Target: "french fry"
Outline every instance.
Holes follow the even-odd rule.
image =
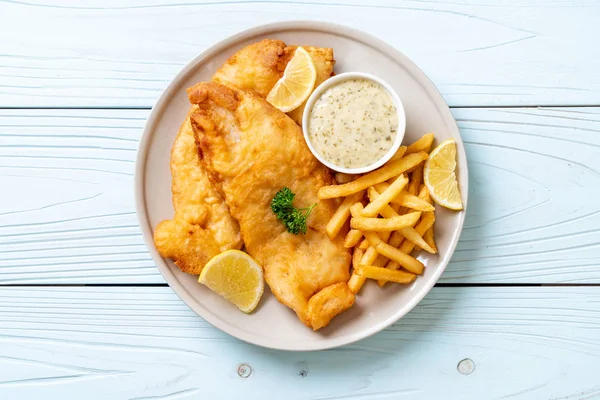
[[[431,254],[435,254],[438,252],[430,246],[423,238],[424,233],[419,235],[415,228],[410,227],[408,228],[402,228],[401,232],[405,238],[405,244],[407,240],[408,241],[412,242],[413,246],[417,246]],[[410,252],[406,253],[410,255]]]
[[[362,211],[364,208],[363,204],[359,202],[355,202],[357,203],[352,204],[350,208],[350,212],[352,217],[358,217],[360,216]]]
[[[420,236],[412,226],[407,227],[399,228],[399,232],[403,235],[403,237],[417,245],[425,250],[430,253],[434,254],[437,252],[432,248],[422,239],[422,233]],[[380,211],[381,215],[386,219],[390,219],[398,216],[398,213],[393,210],[389,205],[385,205]],[[369,196],[376,198],[371,204],[376,201],[381,197],[374,188],[370,188],[369,192]],[[367,237],[366,233],[364,231],[363,234]],[[410,252],[405,253],[410,255]]]
[[[419,188],[421,184],[423,181],[423,166],[420,165],[412,172],[410,178],[410,182],[408,186],[408,192],[413,195],[417,195],[419,192]]]
[[[424,152],[429,153],[435,137],[433,133],[427,133],[409,146],[408,147],[405,153],[406,155],[415,153],[420,152]]]
[[[363,256],[360,262],[361,265],[370,265],[374,263],[377,258],[378,254],[374,246],[369,246],[369,248],[365,251]]]
[[[427,230],[432,229],[435,221],[435,214],[432,212],[427,212],[422,214],[421,221],[416,225],[415,229],[419,235],[423,236]],[[428,201],[429,203],[433,202],[425,185],[420,191],[419,196],[422,200]],[[414,249],[414,244],[409,241],[404,241],[400,247],[400,250],[403,250],[407,252],[412,252]],[[395,260],[391,260],[387,263],[386,268],[396,270],[400,268],[400,264],[394,261]],[[437,251],[437,248],[430,246],[433,248]]]
[[[382,167],[359,178],[351,182],[342,185],[324,186],[319,189],[318,194],[319,199],[326,199],[347,196],[354,193],[359,192],[371,186],[397,176],[427,159],[428,155],[424,152],[418,152],[386,164]]]
[[[401,244],[404,239],[404,237],[399,231],[395,231],[391,236],[388,242],[389,245],[393,247],[398,248]],[[386,284],[386,280],[380,279],[382,280],[378,280],[378,284],[381,288],[382,287]],[[390,261],[389,262],[386,258],[386,262],[382,265],[377,265],[383,267],[387,265]]]
[[[352,259],[352,265],[354,269],[350,279],[348,282],[348,285],[351,291],[355,294],[359,292],[361,288],[365,281],[365,278],[357,274],[356,271],[364,255],[364,250],[359,248],[355,248],[353,252]]]
[[[428,201],[423,200],[416,196],[405,191],[402,191],[396,198],[392,200],[392,203],[395,203],[404,207],[418,211],[422,211],[426,212],[435,210],[434,206],[427,202]]]
[[[427,187],[423,185],[420,190],[418,196],[421,199],[429,203],[430,204],[432,204],[432,199],[431,199],[429,191]]]
[[[375,266],[367,265],[359,265],[357,269],[357,275],[370,279],[391,281],[394,282],[406,284],[411,282],[415,280],[416,276],[415,274],[408,272],[394,270],[390,270],[385,268]]]
[[[348,285],[353,293],[357,294],[360,290],[364,284],[366,280],[366,278],[357,274],[356,265],[354,270],[348,283]],[[367,250],[363,254],[361,260],[360,258],[359,264],[365,263],[369,260],[371,265],[377,258],[378,254],[375,249],[370,245]]]
[[[376,231],[380,232],[387,231],[393,231],[408,227],[411,227],[415,225],[420,217],[421,213],[419,212],[415,212],[400,216],[396,216],[389,218],[376,218],[352,217],[350,222],[352,230],[367,231]]]
[[[369,246],[369,244],[368,240],[364,239],[360,244],[358,247],[359,249],[363,250],[367,250]]]
[[[380,193],[384,192],[390,185],[390,183],[386,182],[382,182],[372,186],[372,188],[374,188]],[[370,187],[369,189],[371,189]]]
[[[350,206],[356,202],[360,200],[364,192],[360,191],[355,193],[350,196],[346,197],[343,201],[338,207],[336,211],[326,226],[326,233],[330,239],[335,238],[342,228],[344,224],[350,215]]]
[[[433,249],[437,252],[437,247],[435,243],[435,232],[434,228],[435,222],[434,223],[423,235],[423,240]],[[425,187],[424,186],[419,194],[420,196],[422,191],[423,195],[423,196],[427,202],[432,203],[431,196],[429,195],[429,191],[430,190]]]
[[[430,203],[404,190],[398,194],[398,196],[391,200],[391,203],[404,207],[412,209],[416,211],[422,211],[426,212],[435,210],[434,206]],[[390,186],[386,183],[382,183],[373,186],[372,188],[369,188],[369,197],[371,200],[371,193],[373,187],[377,192],[381,193]]]
[[[360,261],[360,264],[370,265],[374,264],[378,266],[383,266],[387,263],[386,259],[380,256],[375,247],[369,245],[369,246],[364,253]],[[366,278],[357,275],[355,270],[348,283],[349,287],[355,294],[359,292],[365,282]],[[380,238],[375,232],[374,234],[380,239],[378,240],[387,241],[390,235],[390,232],[381,232],[382,238]],[[365,238],[365,242],[369,243]]]
[[[404,252],[387,244],[374,232],[364,232],[365,237],[378,253],[394,261],[407,270],[415,274],[420,274],[423,272],[424,266],[421,262]],[[366,265],[363,261],[365,257],[364,255],[360,265]]]
[[[407,149],[407,146],[400,146],[396,153],[392,156],[388,162],[394,161],[400,159],[404,156]]]
[[[435,241],[434,233],[434,229],[433,226],[430,228],[424,233],[423,238],[428,245],[437,252],[437,247]]]
[[[434,213],[423,213],[421,220],[414,229],[419,237],[422,237],[428,229],[432,227],[435,221],[435,217]],[[406,240],[401,245],[400,249],[403,253],[410,254],[413,250],[415,245],[412,241]],[[421,243],[417,243],[421,248],[425,249],[430,246],[426,242],[424,247]],[[372,245],[371,239],[369,242]],[[364,233],[367,238],[366,234]]]
[[[344,184],[353,181],[356,177],[356,175],[353,175],[339,172],[335,174],[335,179],[338,184]]]
[[[360,262],[364,254],[364,251],[358,248],[355,248],[352,255],[352,265],[355,270],[360,264]]]
[[[389,187],[363,209],[361,213],[362,217],[372,217],[376,216],[383,207],[388,206],[389,202],[398,195],[408,182],[408,179],[401,174]]]
[[[349,281],[348,282],[348,286],[353,293],[356,294],[358,293],[364,284],[366,280],[367,279],[363,276],[359,275],[355,272],[353,272]]]
[[[362,232],[359,230],[355,229],[351,229],[346,235],[344,241],[344,247],[347,248],[351,248],[357,245],[360,240],[363,236]]]
[[[351,229],[346,236],[344,246],[348,248],[353,247],[358,243],[363,236],[362,232],[358,230]],[[361,202],[357,202],[352,204],[350,208],[350,212],[352,217],[360,216],[360,213],[364,207]]]

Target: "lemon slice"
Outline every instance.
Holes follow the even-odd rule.
[[[443,142],[432,151],[427,160],[424,167],[424,181],[432,197],[436,203],[453,210],[462,210],[463,208],[461,197],[458,187],[455,171],[456,167],[456,144],[452,138]]]
[[[283,76],[277,82],[266,97],[268,102],[280,110],[287,113],[297,108],[309,97],[313,90],[315,84],[317,72],[312,59],[308,52],[302,47],[297,47],[294,55],[288,63],[285,69]]]
[[[255,309],[259,302],[264,290],[263,271],[261,267],[247,254],[238,250],[228,250],[212,258],[204,267],[199,277],[198,282],[203,284],[235,305],[243,312],[249,313]]]

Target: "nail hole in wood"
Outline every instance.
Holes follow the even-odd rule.
[[[458,372],[464,375],[468,375],[472,373],[473,372],[475,368],[475,364],[474,363],[471,359],[467,358],[462,360],[458,363],[457,368]]]
[[[249,365],[245,364],[240,364],[237,371],[239,376],[243,378],[247,378],[251,375],[252,371],[251,367]]]

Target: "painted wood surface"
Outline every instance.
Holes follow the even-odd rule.
[[[596,44],[600,33],[600,8],[596,1],[492,0],[466,2],[440,1],[353,0],[235,1],[215,1],[209,0],[169,2],[164,0],[128,0],[90,1],[64,0],[56,2],[5,0],[0,2],[0,106],[9,107],[107,107],[151,107],[161,91],[185,63],[216,42],[244,29],[271,22],[296,19],[321,20],[349,25],[375,35],[389,42],[417,63],[434,82],[452,106],[530,105],[600,105],[600,47]]]
[[[535,288],[436,288],[406,317],[389,329],[357,344],[330,351],[305,353],[271,351],[243,343],[211,327],[191,311],[167,287],[109,288],[1,288],[0,294],[0,398],[5,399],[200,399],[399,399],[531,399],[578,400],[599,398],[600,392],[597,371],[600,348],[598,317],[600,313],[600,293],[597,288]],[[237,374],[240,365],[248,366],[241,373],[250,374],[246,379]]]
[[[0,203],[0,284],[102,283],[164,283],[144,246],[135,214],[132,189],[134,159],[138,141],[148,110],[0,110],[0,187],[4,188]],[[453,109],[466,146],[470,173],[469,208],[460,244],[441,282],[460,283],[600,283],[600,203],[597,199],[600,182],[600,130],[600,108],[530,108],[502,109]]]

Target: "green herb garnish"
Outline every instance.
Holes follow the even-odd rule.
[[[316,203],[307,208],[295,208],[292,203],[295,195],[289,188],[285,187],[276,193],[275,197],[271,200],[271,209],[284,224],[289,232],[296,235],[300,233],[306,234],[307,228],[306,221],[311,212],[316,205]]]

